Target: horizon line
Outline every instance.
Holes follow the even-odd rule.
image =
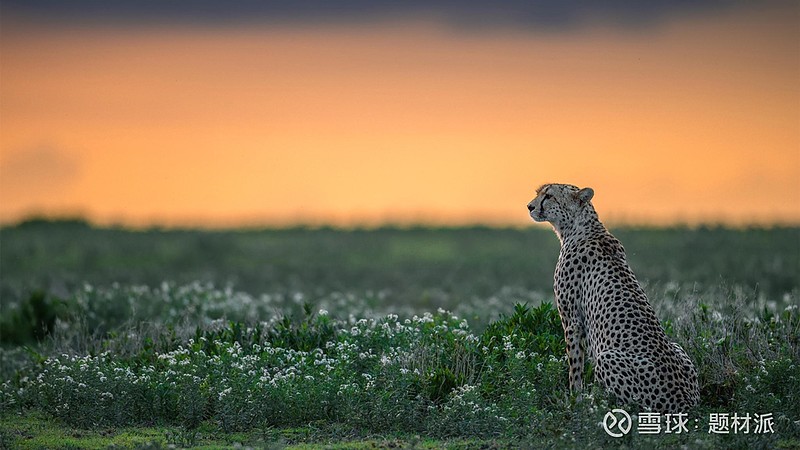
[[[505,229],[549,229],[549,224],[533,222],[527,223],[492,220],[486,221],[448,221],[416,220],[401,221],[393,220],[366,220],[340,221],[312,220],[279,220],[239,221],[233,220],[221,221],[217,220],[203,221],[164,221],[96,220],[80,214],[29,214],[13,220],[0,220],[0,230],[34,226],[49,226],[66,225],[96,229],[139,231],[157,230],[174,231],[190,230],[203,231],[226,231],[285,230],[300,229],[317,230],[332,229],[336,230],[427,229],[468,229],[472,228]],[[800,221],[782,220],[766,221],[686,220],[677,219],[669,222],[646,220],[618,220],[612,219],[602,221],[608,228],[687,229],[715,228],[732,229],[755,229],[800,228]]]

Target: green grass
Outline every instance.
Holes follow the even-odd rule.
[[[85,430],[68,427],[39,413],[32,413],[24,416],[6,415],[0,419],[0,439],[2,439],[2,448],[39,449],[47,448],[56,449],[82,448],[91,449],[105,449],[112,445],[127,448],[133,448],[153,443],[158,443],[166,445],[165,436],[165,430],[157,429],[109,429]]]
[[[210,450],[214,449],[263,448],[308,450],[315,449],[364,449],[387,448],[444,449],[486,449],[519,448],[523,442],[494,439],[456,439],[442,440],[424,439],[417,435],[402,435],[356,438],[341,435],[334,430],[324,431],[312,426],[301,428],[269,429],[241,433],[220,433],[212,424],[205,424],[194,431],[176,427],[142,427],[108,428],[89,430],[70,427],[38,413],[31,413],[23,416],[6,416],[0,419],[0,448],[39,449],[106,449],[110,448],[133,449],[159,449],[188,447]]]
[[[552,273],[559,247],[551,231],[506,229],[254,230],[218,232],[96,229],[76,223],[33,223],[0,231],[0,377],[0,435],[3,446],[27,448],[159,448],[170,445],[205,448],[298,446],[312,448],[428,447],[432,448],[607,447],[621,444],[637,448],[790,448],[800,446],[800,229],[623,229],[615,231],[670,337],[683,346],[700,369],[701,405],[686,414],[699,428],[683,434],[629,435],[616,441],[598,426],[615,402],[593,386],[579,403],[568,391],[563,338],[557,313],[552,306]],[[707,432],[710,413],[772,414],[775,433],[715,435]],[[635,416],[636,407],[620,404]]]
[[[158,427],[103,427],[91,429],[73,427],[38,413],[30,413],[23,415],[7,415],[0,419],[0,448],[41,449],[77,449],[138,448],[159,449],[171,446],[207,449],[238,448],[245,446],[264,448],[304,447],[302,443],[315,435],[312,428],[272,430],[260,430],[248,433],[221,433],[213,425],[205,424],[193,430],[177,427],[162,426]]]

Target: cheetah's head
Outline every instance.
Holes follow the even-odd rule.
[[[588,187],[581,189],[575,186],[566,184],[544,184],[536,192],[536,197],[527,205],[531,218],[538,222],[549,222],[558,229],[574,221],[579,212],[589,203],[594,194],[593,189]]]

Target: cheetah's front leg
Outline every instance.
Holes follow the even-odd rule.
[[[582,390],[582,385],[584,362],[584,352],[581,343],[585,336],[585,333],[582,325],[573,321],[570,325],[564,327],[565,339],[567,347],[567,352],[569,363],[569,373],[570,391],[574,393],[580,393]]]

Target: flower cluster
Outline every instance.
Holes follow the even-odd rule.
[[[332,320],[324,313],[316,315],[299,333],[308,333],[316,326],[332,326],[335,330],[332,338],[309,350],[276,345],[269,340],[276,322],[262,324],[258,327],[211,326],[208,331],[161,351],[156,344],[144,345],[138,351],[124,357],[106,352],[95,355],[62,354],[45,359],[35,376],[20,383],[17,392],[7,382],[2,389],[3,405],[34,404],[67,422],[82,426],[161,422],[193,425],[211,418],[227,429],[244,429],[258,423],[277,424],[299,423],[331,417],[346,418],[365,408],[405,408],[408,394],[417,392],[417,401],[431,405],[435,403],[425,395],[434,372],[444,367],[460,374],[458,384],[465,382],[466,364],[473,364],[479,338],[472,334],[467,322],[445,311],[402,319],[393,313],[381,318]],[[475,381],[480,374],[473,371],[468,374]],[[170,342],[163,335],[160,342]]]

